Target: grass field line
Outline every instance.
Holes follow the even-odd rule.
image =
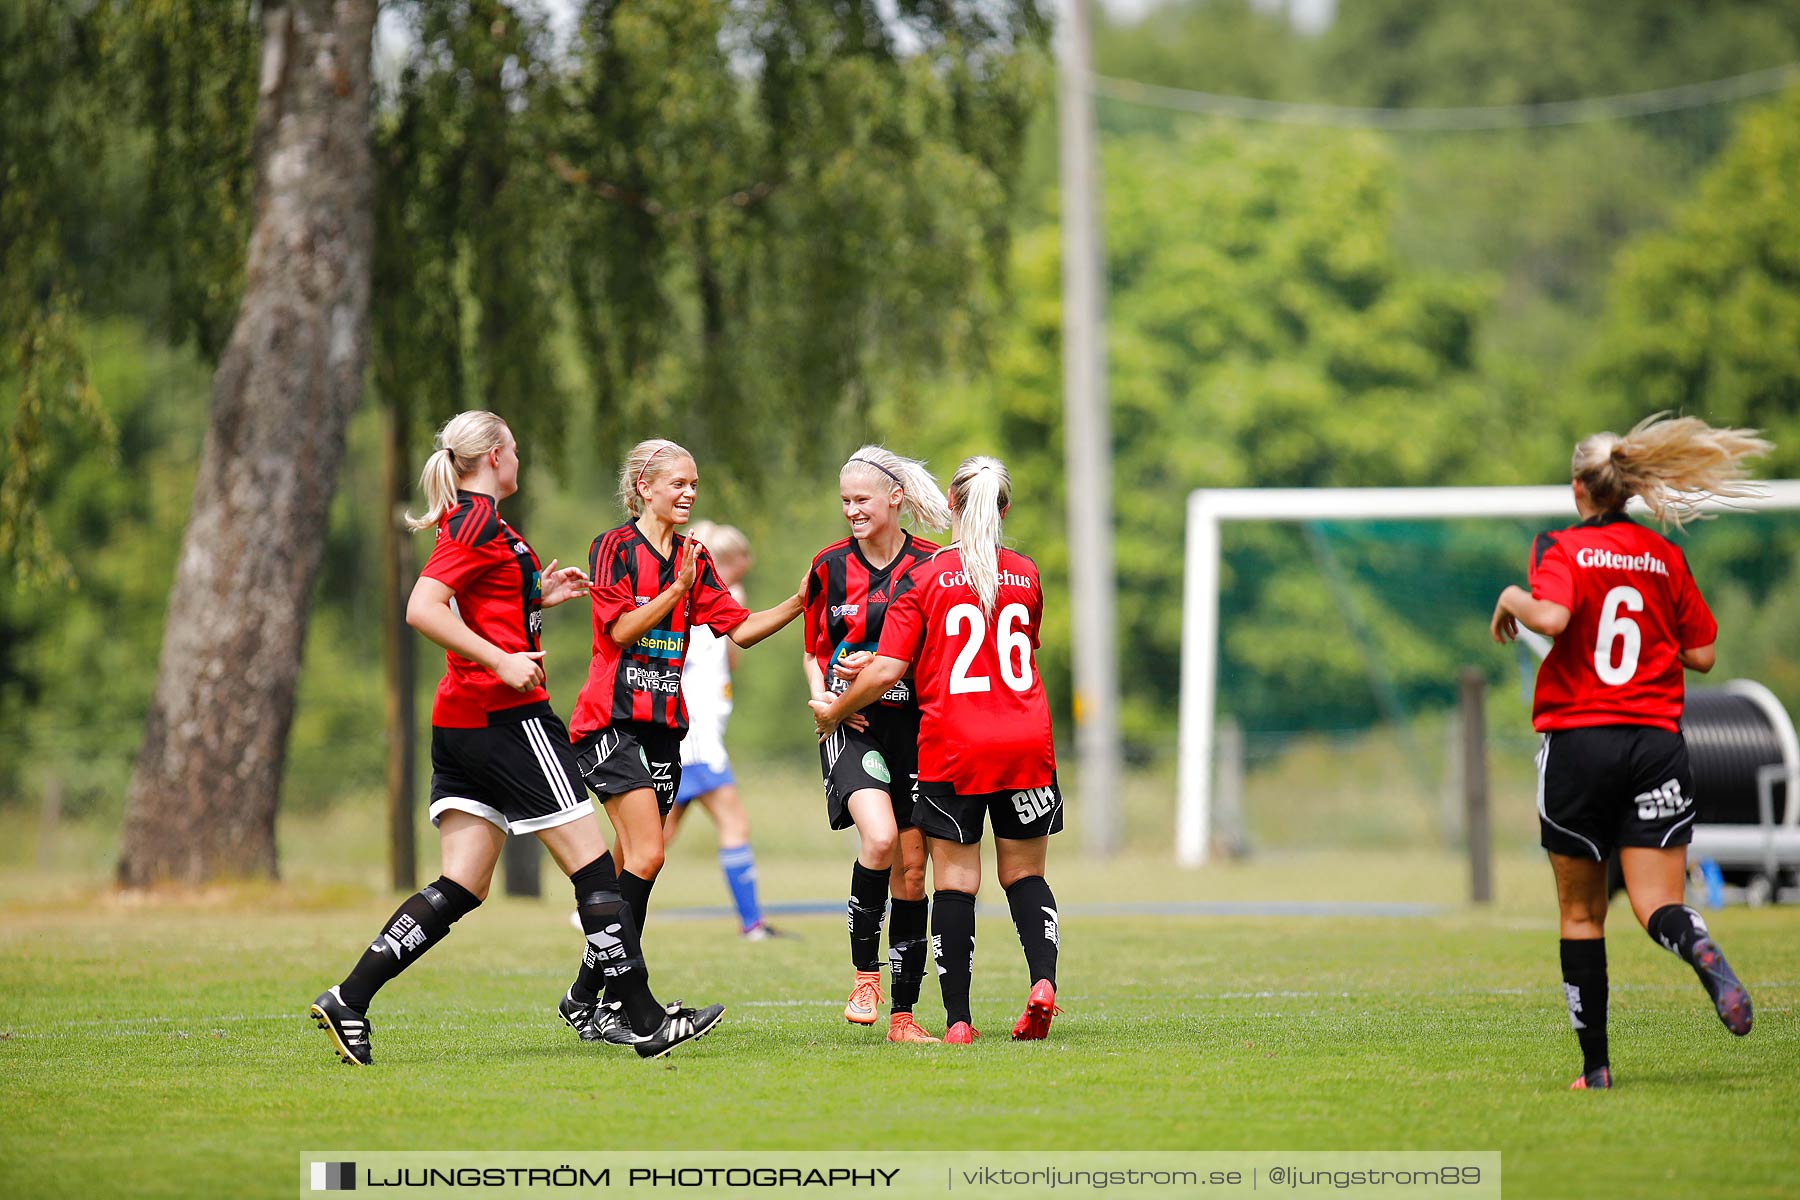
[[[10,1036],[26,1035],[35,1038],[68,1038],[89,1036],[150,1037],[232,1023],[298,1022],[308,1019],[302,1010],[269,1013],[207,1013],[203,1019],[181,1023],[175,1017],[145,1016],[122,1021],[108,1017],[0,1026]],[[1555,993],[1554,983],[1534,986],[1426,989],[1399,993],[1387,988],[1371,991],[1278,989],[1188,993],[1189,1002],[1219,1002],[1252,999],[1322,999],[1347,1000],[1370,994],[1389,996],[1399,994],[1468,997],[1512,997]],[[728,1008],[770,1009],[839,1008],[843,1002],[829,997],[731,1001]],[[1641,994],[1686,993],[1693,989],[1690,981],[1651,984],[1612,982],[1610,991]],[[396,1022],[443,1013],[441,1009],[398,1008],[384,1011],[383,1017]],[[471,1008],[458,1005],[453,1011],[458,1015],[517,1017],[517,1007]],[[1752,980],[1747,984],[1753,991],[1800,988],[1800,980]],[[1060,993],[1058,999],[1074,1006],[1090,1002],[1091,996]],[[60,1032],[88,1029],[91,1033]],[[207,1032],[187,1036],[212,1036]]]
[[[1064,916],[1144,916],[1167,917],[1208,916],[1259,917],[1436,917],[1451,911],[1447,906],[1429,903],[1362,901],[1149,901],[1141,902],[1101,902],[1068,904],[1059,909]],[[764,903],[761,908],[769,916],[840,915],[844,909],[843,900],[813,900]],[[736,911],[726,905],[658,909],[657,920],[697,920],[733,917]],[[979,915],[1005,914],[1008,910],[1003,904],[982,902],[976,907]]]

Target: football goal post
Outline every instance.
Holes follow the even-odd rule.
[[[1498,518],[1562,520],[1571,525],[1576,519],[1570,485],[1491,487],[1238,489],[1196,489],[1188,497],[1184,576],[1177,791],[1176,852],[1178,864],[1193,868],[1207,862],[1210,840],[1214,735],[1220,640],[1221,528],[1225,522],[1428,521]],[[1756,496],[1702,505],[1704,512],[1800,510],[1800,481],[1759,482]],[[1470,612],[1469,620],[1486,622],[1490,611]],[[1519,547],[1520,583],[1527,546]]]

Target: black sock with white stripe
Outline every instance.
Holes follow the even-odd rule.
[[[1031,984],[1047,979],[1054,987],[1060,941],[1058,915],[1054,896],[1043,876],[1028,876],[1018,880],[1006,890],[1012,917],[1025,955]]]
[[[932,908],[932,947],[946,1014],[946,1027],[961,1023],[972,1023],[969,998],[975,937],[975,896],[966,892],[940,889],[934,893]]]
[[[393,914],[339,988],[339,996],[348,1007],[365,1013],[376,992],[448,933],[453,923],[480,905],[481,901],[460,885],[442,876],[405,900]]]
[[[1680,904],[1669,904],[1656,909],[1646,923],[1646,931],[1653,940],[1691,965],[1694,961],[1694,948],[1700,940],[1709,936],[1708,928],[1700,914],[1691,908]]]
[[[854,862],[850,896],[847,905],[851,953],[854,969],[858,971],[875,971],[879,970],[881,933],[888,897],[889,871],[867,868],[859,860]]]
[[[613,859],[609,851],[570,876],[586,941],[582,962],[569,996],[578,1003],[593,1003],[604,987],[610,1000],[620,1001],[635,1032],[645,1035],[658,1027],[664,1014],[650,991],[639,936],[628,904],[621,896]]]
[[[1609,990],[1604,939],[1573,940],[1564,938],[1561,942],[1561,959],[1565,996],[1573,1029],[1577,1034],[1584,1061],[1583,1076],[1608,1065],[1607,1019]]]

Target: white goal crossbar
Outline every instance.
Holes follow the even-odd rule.
[[[1569,484],[1539,486],[1388,488],[1196,489],[1188,496],[1184,580],[1177,789],[1176,854],[1180,866],[1202,866],[1208,858],[1219,629],[1220,526],[1226,521],[1413,520],[1567,517],[1572,524],[1576,514]],[[1757,496],[1703,504],[1705,512],[1800,509],[1800,480],[1759,482]]]

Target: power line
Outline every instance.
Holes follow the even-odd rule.
[[[1579,124],[1701,108],[1775,93],[1800,80],[1800,63],[1790,63],[1733,77],[1637,93],[1546,103],[1453,108],[1398,108],[1331,106],[1222,95],[1090,74],[1092,91],[1109,99],[1140,106],[1257,121],[1297,125],[1417,131],[1467,131]]]

